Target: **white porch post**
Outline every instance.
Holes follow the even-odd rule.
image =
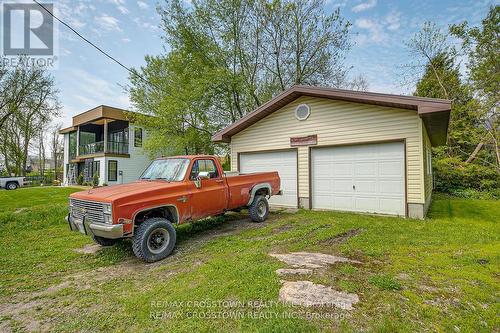
[[[104,148],[103,152],[106,153],[108,149],[107,150],[108,133],[108,126],[107,119],[104,119]]]
[[[79,150],[80,146],[80,126],[78,126],[77,129],[76,147],[76,156],[79,156],[80,154]]]

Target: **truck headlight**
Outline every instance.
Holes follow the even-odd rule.
[[[112,208],[111,204],[103,204],[103,213],[106,214],[112,214]]]
[[[113,223],[112,214],[112,205],[110,204],[103,204],[103,217],[104,223],[111,224]]]

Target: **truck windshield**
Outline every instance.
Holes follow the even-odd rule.
[[[161,179],[169,181],[180,181],[183,179],[189,164],[189,159],[179,158],[173,158],[171,159],[164,159],[154,160],[145,171],[142,175],[140,179]]]

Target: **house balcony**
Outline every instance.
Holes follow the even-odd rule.
[[[118,154],[129,154],[129,142],[120,142],[108,141],[106,144],[108,149],[104,149],[105,145],[105,141],[99,141],[97,142],[89,143],[82,145],[80,145],[79,150],[79,156],[94,155],[103,153]]]
[[[75,131],[70,133],[69,154],[69,160],[74,163],[93,158],[105,156],[124,157],[130,157],[129,152],[129,127],[127,121],[118,120],[110,121],[106,119],[102,119],[77,126]]]

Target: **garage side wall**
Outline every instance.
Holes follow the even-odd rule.
[[[290,138],[317,134],[317,145],[298,147],[298,181],[299,201],[304,208],[308,208],[309,196],[309,148],[314,147],[365,143],[398,140],[406,140],[406,185],[407,202],[422,207],[425,202],[423,181],[422,177],[423,155],[422,125],[416,111],[372,105],[311,97],[301,97],[235,135],[231,139],[231,167],[233,171],[237,171],[238,165],[238,153],[261,151],[269,151],[290,148]],[[311,114],[306,120],[300,121],[295,118],[295,108],[302,103],[308,104],[311,109]]]
[[[421,128],[422,126],[423,144],[423,165],[422,172],[423,170],[424,194],[425,198],[424,211],[424,215],[425,215],[430,205],[432,197],[433,185],[432,162],[432,148],[429,137],[425,128],[422,121]]]

